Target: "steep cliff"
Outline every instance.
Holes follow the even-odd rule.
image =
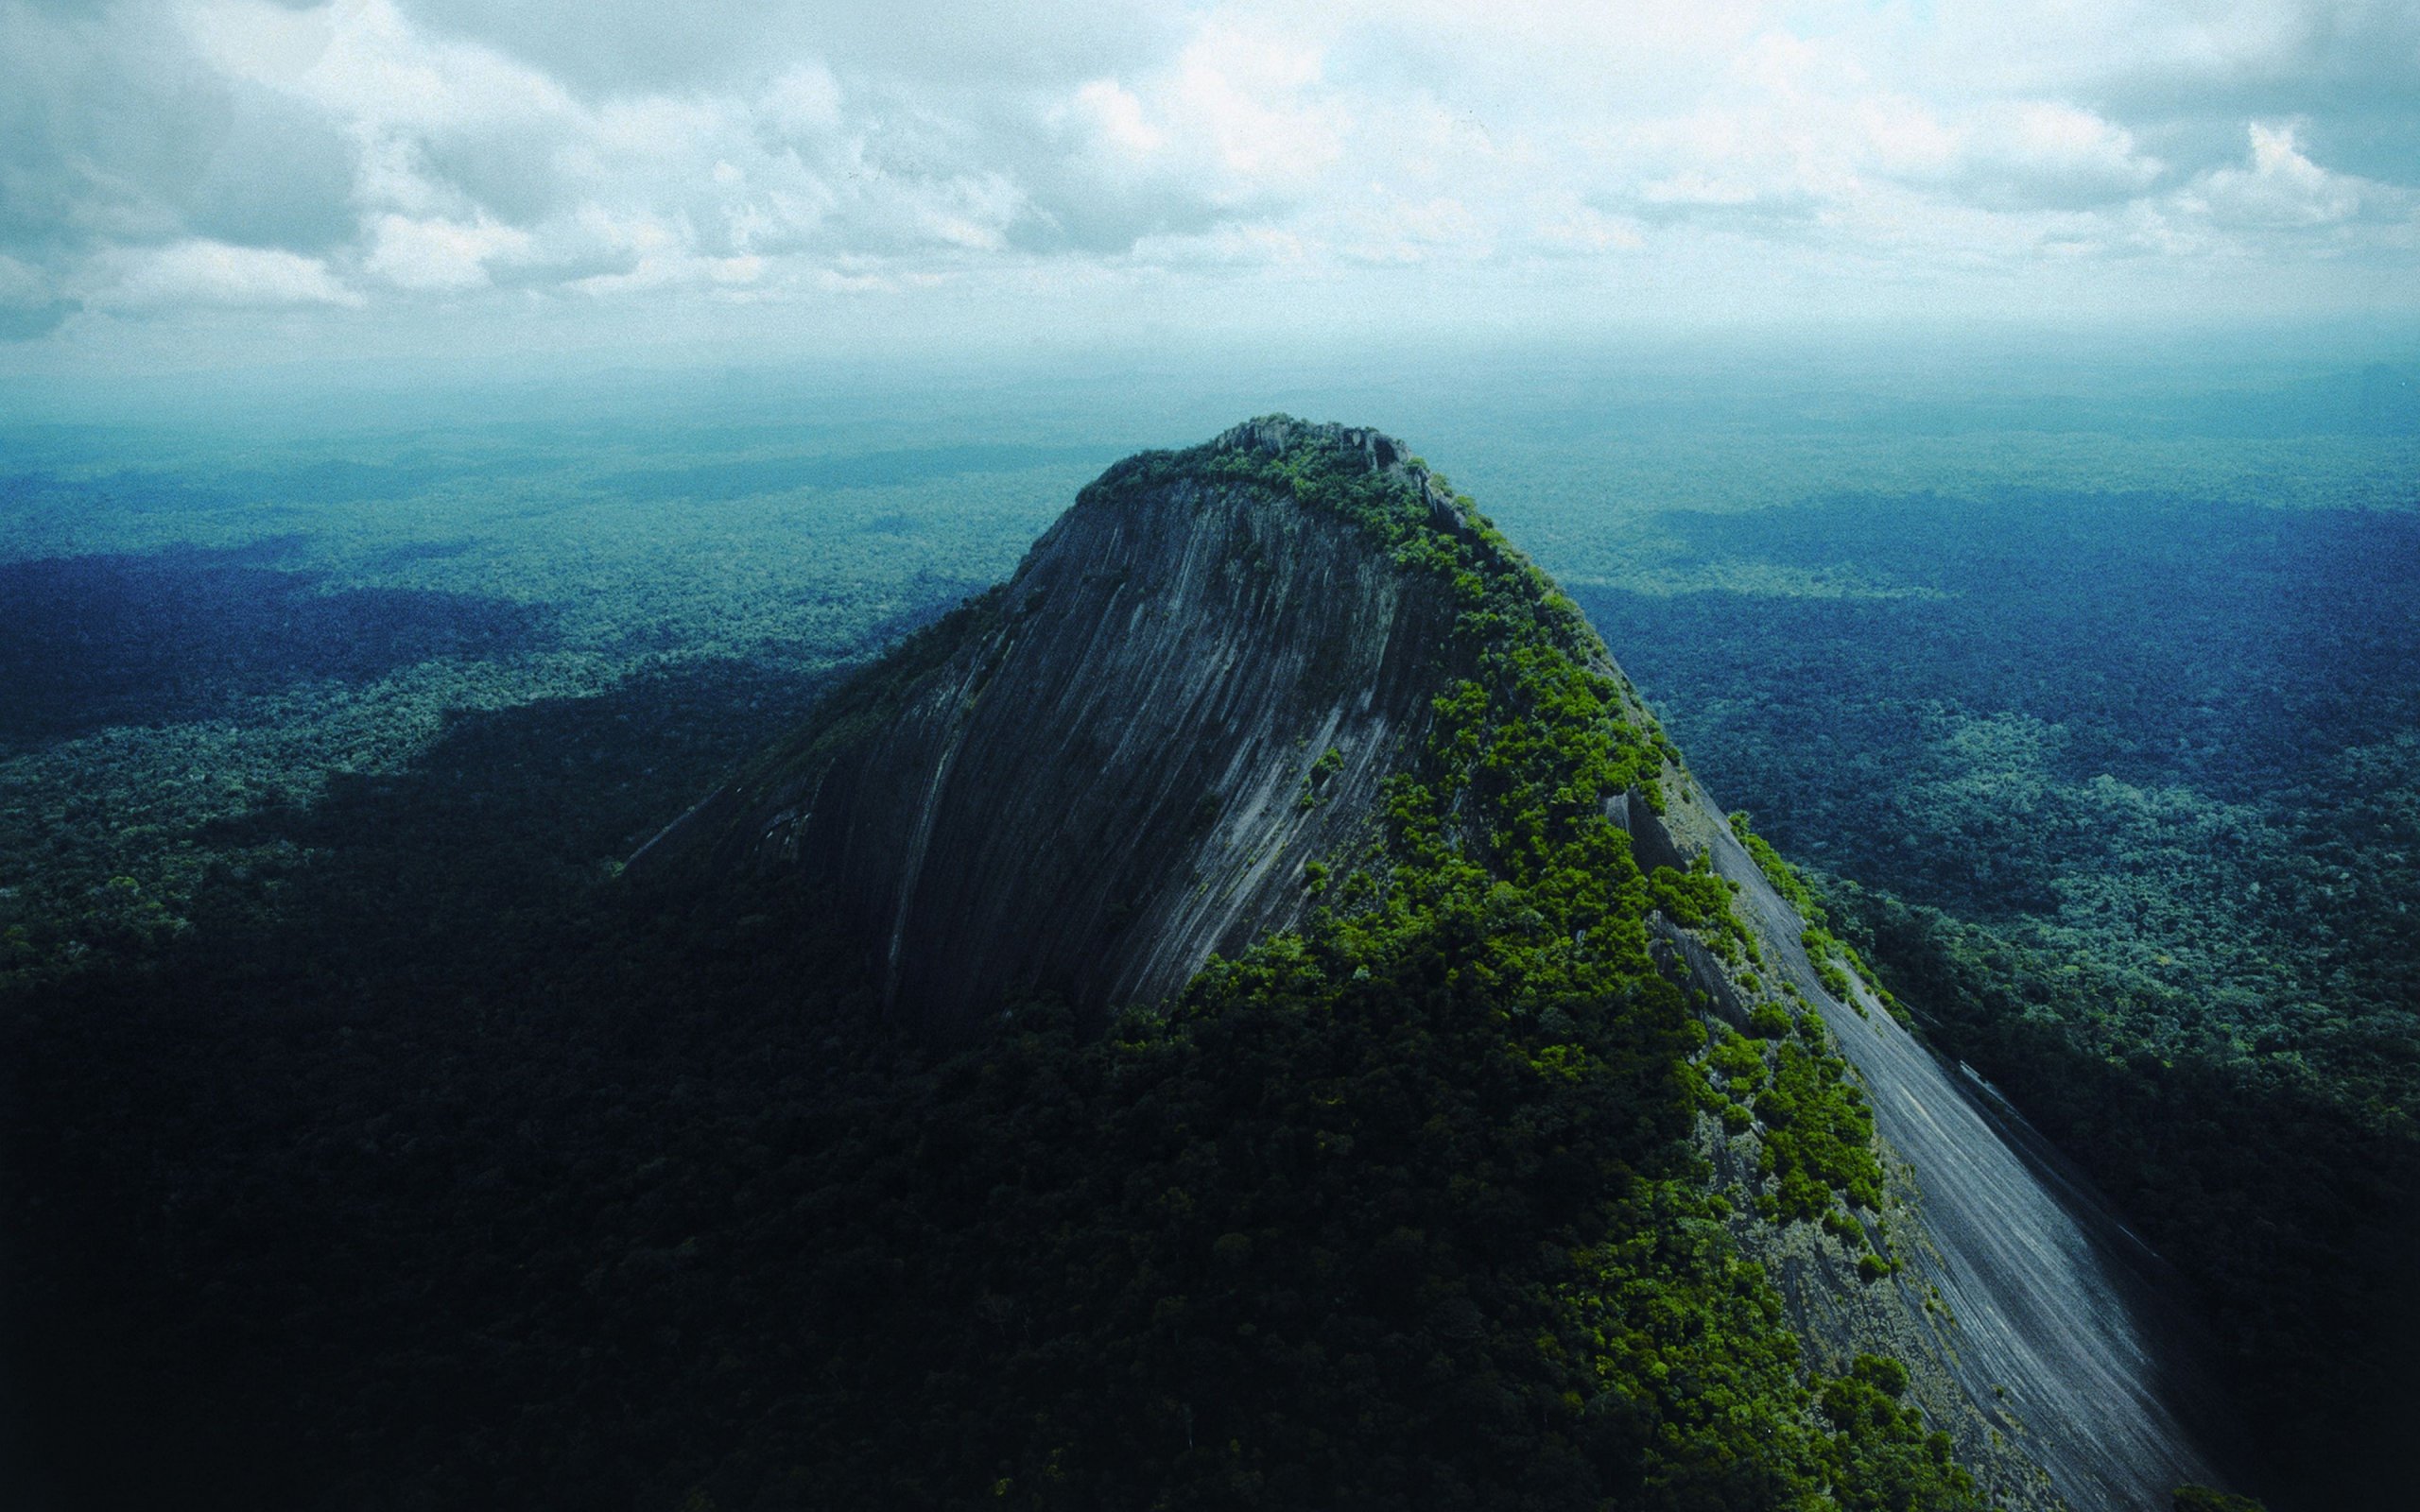
[[[2209,1384],[2201,1329],[2163,1288],[2167,1273],[2076,1172],[1977,1079],[1944,1063],[1901,1025],[1869,982],[1840,969],[1847,954],[1816,931],[1760,862],[1691,774],[1669,776],[1670,805],[1661,823],[1677,846],[1734,884],[1738,908],[1776,976],[1821,1011],[1866,1091],[1892,1181],[1886,1214],[1893,1226],[1895,1272],[1886,1285],[1851,1285],[1858,1256],[1810,1225],[1735,1224],[1743,1249],[1761,1260],[1788,1297],[1794,1325],[1817,1360],[1840,1362],[1858,1349],[1883,1348],[1910,1365],[1926,1400],[1957,1428],[1962,1454],[1988,1463],[1996,1445],[2014,1446],[2073,1507],[2165,1508],[2171,1486],[2221,1480],[2208,1446],[2224,1440],[2226,1410]],[[1753,1173],[1754,1159],[1717,1130],[1703,1130],[1718,1170]]]
[[[643,870],[791,871],[845,910],[888,1014],[930,1040],[967,1045],[1025,994],[1063,995],[1097,1027],[1121,1007],[1167,1005],[1180,1025],[1277,999],[1414,1021],[1445,994],[1489,1020],[1517,1083],[1503,1117],[1551,1125],[1572,1097],[1647,1098],[1620,1131],[1553,1134],[1535,1159],[1582,1191],[1532,1211],[1603,1201],[1605,1216],[1540,1229],[1541,1253],[1594,1254],[1636,1173],[1685,1169],[1651,1152],[1671,1129],[1696,1151],[1693,1177],[1797,1337],[1820,1411],[1768,1381],[1737,1420],[1836,1427],[1772,1469],[1857,1506],[1863,1424],[1898,1435],[1902,1419],[1857,1401],[1904,1393],[1988,1499],[2006,1506],[2159,1507],[2176,1483],[2215,1479],[2192,1434],[2192,1344],[2111,1219],[2018,1126],[1924,1052],[1842,965],[1690,775],[1578,611],[1469,505],[1386,437],[1276,418],[1248,423],[1192,452],[1132,457],[1089,487],[1006,584],[913,640],[633,859]],[[1577,1280],[1545,1260],[1531,1283],[1556,1298],[1540,1379],[1569,1370],[1574,1412],[1688,1418],[1695,1394],[1608,1321],[1640,1261],[1590,1260]],[[1698,1261],[1677,1287],[1729,1285]],[[1942,1456],[1938,1505],[1962,1505]],[[1470,1179],[1523,1181],[1519,1160]]]
[[[875,955],[884,999],[923,1030],[954,1040],[1015,992],[1060,993],[1097,1016],[1112,1004],[1157,1002],[1178,990],[1209,957],[1296,922],[1307,904],[1302,867],[1316,856],[1337,865],[1364,846],[1380,782],[1422,748],[1436,691],[1459,675],[1449,585],[1401,570],[1351,520],[1325,510],[1271,507],[1265,487],[1200,473],[1132,489],[1137,463],[1123,464],[1086,490],[998,593],[945,622],[911,650],[880,716],[819,720],[642,852],[645,858],[704,844],[723,866],[796,866],[837,885]],[[1336,429],[1322,443],[1361,454],[1374,472],[1421,490],[1439,529],[1473,535],[1463,510],[1374,432]],[[1293,430],[1261,423],[1228,433],[1214,449],[1282,451]]]

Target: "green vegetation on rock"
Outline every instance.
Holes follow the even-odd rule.
[[[1776,886],[1801,903],[1821,885],[1806,946],[1846,983],[1869,961],[1935,1047],[1967,1062],[2085,1172],[2169,1265],[2210,1323],[2253,1456],[2274,1503],[2313,1509],[2389,1500],[2411,1483],[2420,1319],[2407,1278],[2420,1232],[2420,954],[2411,944],[2420,888],[2420,625],[2409,611],[2420,536],[2408,507],[2277,508],[2325,470],[2317,440],[2311,466],[2281,465],[2252,496],[2201,491],[2142,468],[2078,490],[2009,484],[1943,493],[1854,492],[1751,515],[1666,514],[1651,522],[1671,558],[1721,568],[1689,593],[1579,591],[1718,792],[1754,810],[1766,833],[1809,869],[1800,879],[1757,850]],[[1741,585],[1762,574],[1858,576],[1910,596],[1849,598]]]
[[[1164,1333],[1177,1353],[1115,1425],[1088,1414],[1020,1445],[1009,1484],[1054,1505],[1050,1486],[1195,1485],[1207,1496],[1251,1489],[1279,1504],[1357,1504],[1451,1486],[1483,1503],[1555,1492],[1634,1504],[1906,1505],[1882,1488],[1923,1485],[1927,1505],[1966,1505],[1972,1485],[1924,1439],[1914,1413],[1843,1407],[1845,1383],[1807,1382],[1763,1274],[1733,1256],[1686,1158],[1691,1057],[1704,1037],[1684,996],[1650,958],[1646,919],[1659,903],[1710,939],[1746,942],[1720,881],[1703,872],[1641,877],[1602,800],[1630,787],[1652,792],[1664,758],[1613,680],[1586,664],[1594,638],[1534,572],[1480,522],[1441,529],[1417,481],[1390,476],[1330,446],[1300,445],[1274,457],[1236,451],[1146,457],[1113,471],[1100,489],[1166,488],[1204,474],[1266,487],[1363,524],[1408,567],[1446,576],[1462,604],[1459,651],[1476,672],[1441,696],[1426,759],[1389,788],[1382,878],[1374,897],[1210,967],[1165,1019],[1131,1017],[1049,1080],[1122,1089],[1093,1148],[1165,1162],[1122,1183],[1152,1197],[1150,1228],[1105,1243],[1141,1261],[1139,1278],[1095,1325],[1115,1358]],[[1872,1207],[1880,1201],[1867,1123],[1811,1015],[1766,1059],[1748,1052],[1777,1213],[1809,1219],[1832,1208],[1835,1188]],[[1407,1373],[1371,1433],[1346,1430],[1341,1406]],[[1134,1445],[1171,1443],[1182,1420],[1196,1447],[1139,1476]],[[1219,1448],[1199,1447],[1206,1400],[1255,1406],[1218,1418]],[[1360,1381],[1354,1336],[1392,1339]],[[1290,1298],[1324,1296],[1319,1317],[1289,1314]],[[1221,1271],[1250,1264],[1253,1286],[1220,1285]]]

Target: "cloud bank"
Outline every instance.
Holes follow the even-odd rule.
[[[71,348],[131,327],[223,331],[228,320],[347,323],[637,320],[704,309],[872,314],[975,309],[1063,321],[1145,301],[1167,318],[1379,306],[1479,322],[1509,303],[1621,317],[2037,313],[2076,301],[2289,314],[2420,305],[2420,9],[2395,0],[2235,0],[2177,4],[1886,0],[1878,6],[1327,0],[1166,5],[947,0],[913,7],[614,0],[196,0],[112,4],[0,0],[0,338]]]

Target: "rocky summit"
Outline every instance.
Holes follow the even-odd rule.
[[[925,632],[786,744],[644,850],[642,859],[701,845],[727,866],[793,866],[837,885],[875,955],[884,1001],[925,1032],[962,1040],[1011,992],[1053,990],[1098,1016],[1112,1004],[1157,1002],[1180,989],[1214,951],[1232,954],[1304,913],[1304,864],[1354,847],[1387,777],[1403,769],[1426,739],[1435,691],[1452,677],[1454,605],[1445,584],[1401,569],[1346,517],[1271,499],[1266,487],[1151,455],[1114,467],[1043,537],[1010,581]],[[1304,444],[1362,458],[1372,474],[1418,494],[1439,529],[1470,538],[1476,528],[1464,509],[1395,443],[1370,431],[1263,420],[1219,437],[1209,455],[1274,457]]]

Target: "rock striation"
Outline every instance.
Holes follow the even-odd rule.
[[[1862,980],[1825,982],[1802,942],[1806,920],[1769,880],[1693,775],[1676,771],[1667,782],[1672,799],[1660,821],[1674,845],[1729,880],[1768,962],[1820,1010],[1864,1087],[1893,1181],[1890,1210],[1899,1270],[1885,1285],[1857,1285],[1854,1255],[1811,1226],[1735,1223],[1735,1238],[1774,1276],[1813,1360],[1837,1369],[1860,1349],[1890,1353],[1908,1364],[1934,1420],[1952,1424],[1961,1455],[2009,1505],[2047,1504],[2046,1490],[2074,1508],[2164,1511],[2175,1486],[2224,1481],[2210,1446],[2225,1442],[2225,1406],[2207,1386],[2207,1340],[2164,1287],[2165,1270],[2080,1175],[1978,1080],[1931,1054]],[[1751,1154],[1713,1129],[1702,1129],[1718,1170],[1752,1173]]]
[[[1276,417],[1239,425],[1173,467],[1167,453],[1128,459],[1085,490],[1003,586],[926,630],[821,710],[816,720],[649,842],[634,868],[789,872],[811,881],[845,913],[889,1015],[926,1040],[962,1045],[1022,994],[1063,996],[1098,1024],[1115,1008],[1172,998],[1211,960],[1301,923],[1327,872],[1383,864],[1380,816],[1388,779],[1414,771],[1447,691],[1472,657],[1448,584],[1406,565],[1363,525],[1215,464],[1224,455],[1273,457],[1307,445],[1411,490],[1437,531],[1497,542],[1483,519],[1389,437]],[[1898,1269],[1877,1280],[1834,1232],[1738,1209],[1734,1237],[1773,1278],[1812,1361],[1837,1374],[1862,1351],[1905,1361],[1918,1400],[1998,1505],[2154,1509],[2180,1482],[2213,1482],[2191,1329],[2161,1299],[2155,1270],[2096,1197],[1985,1091],[1930,1056],[1870,989],[1809,960],[1801,919],[1661,737],[1666,763],[1652,797],[1635,787],[1606,801],[1641,870],[1702,868],[1727,880],[1762,965],[1758,976],[1670,917],[1647,920],[1657,968],[1692,988],[1708,1025],[1746,1026],[1754,1003],[1785,988],[1822,1016],[1864,1087],[1892,1185],[1885,1218]],[[1700,1115],[1698,1140],[1715,1183],[1756,1189],[1758,1134]],[[1589,668],[1620,685],[1623,718],[1654,724],[1599,642],[1582,628]]]
[[[1292,924],[1306,905],[1304,863],[1356,849],[1381,783],[1424,740],[1454,610],[1436,586],[1401,571],[1341,517],[1271,503],[1256,489],[1201,479],[1126,496],[1114,468],[1044,535],[1005,587],[932,631],[934,662],[903,690],[881,725],[838,742],[818,726],[686,816],[636,858],[643,862],[703,845],[722,867],[795,867],[834,887],[871,947],[885,1004],[922,1033],[954,1041],[1019,993],[1055,993],[1097,1018],[1112,1005],[1158,1001],[1180,989],[1208,957]],[[1363,453],[1372,468],[1415,477],[1398,444],[1367,430],[1325,427],[1327,444]],[[1274,451],[1295,439],[1292,425],[1259,421],[1221,436],[1216,446]],[[1465,527],[1458,505],[1440,488],[1432,500],[1440,523]]]

